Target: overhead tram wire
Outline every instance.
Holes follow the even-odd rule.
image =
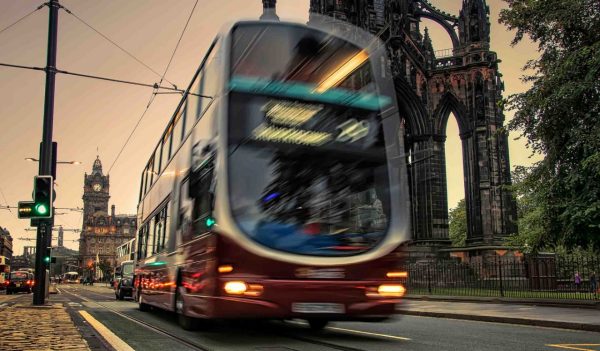
[[[118,83],[140,86],[152,88],[156,90],[164,89],[183,94],[186,91],[177,88],[162,86],[158,85],[157,83],[151,84],[112,78],[91,75],[79,73],[56,69],[55,72],[58,73],[86,78],[101,80]],[[19,65],[3,63],[0,63],[0,66],[5,66],[5,67],[25,69],[40,71],[45,71],[45,68],[41,67]]]
[[[196,0],[194,5],[187,20],[182,32],[174,49],[172,54],[159,83],[159,85],[161,84],[170,66],[178,48],[183,37],[186,31],[190,21],[192,17],[198,2],[198,0]]]
[[[6,209],[11,213],[12,213],[11,208],[8,203],[4,194],[4,193],[0,187],[0,194],[1,194],[5,204],[6,204]]]
[[[156,91],[153,91],[152,95],[145,109],[138,120],[134,127],[109,168],[107,174],[109,174],[127,145],[131,139],[136,130],[146,114],[155,97],[157,93]],[[193,15],[198,2],[198,0],[196,0],[194,5],[192,9],[176,45],[173,51],[169,61],[161,78],[158,84],[160,86],[163,80],[166,75],[179,46],[180,43],[186,31],[190,21]]]
[[[0,34],[17,24],[34,13],[39,10],[46,6],[46,3],[39,5],[37,8],[20,18],[16,21],[0,30]]]
[[[164,74],[163,76],[147,64],[142,61],[130,52],[125,49],[118,44],[107,36],[98,30],[64,6],[60,5],[60,7],[79,21],[102,37],[110,43],[115,46],[123,52],[142,65],[156,75],[156,76],[161,77],[161,84],[163,80],[164,80],[171,84],[173,88],[177,89],[176,85],[167,79],[164,78]]]

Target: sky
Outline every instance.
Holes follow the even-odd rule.
[[[58,161],[81,161],[83,165],[58,165],[55,207],[75,208],[82,206],[84,172],[91,173],[93,161],[99,154],[105,175],[110,169],[110,204],[115,204],[117,213],[136,213],[140,174],[181,96],[174,94],[157,96],[116,163],[115,158],[146,107],[153,89],[87,79],[59,74],[56,78],[56,94],[54,118],[54,140],[58,142]],[[94,1],[60,0],[61,4],[74,14],[59,11],[57,68],[68,71],[147,83],[159,82],[160,77],[118,49],[77,19],[76,15],[124,48],[160,74],[164,72],[195,1],[191,0],[112,0]],[[30,200],[34,176],[39,165],[23,160],[27,157],[38,157],[42,126],[45,76],[43,72],[0,67],[0,204],[14,206],[20,201]],[[262,12],[261,0],[200,0],[165,78],[182,88],[188,84],[206,49],[223,24],[240,19],[257,18]],[[46,60],[48,17],[47,8],[43,8],[0,34],[0,63],[44,67]],[[524,64],[537,56],[536,46],[527,40],[515,47],[509,46],[513,34],[497,22],[498,12],[505,4],[500,0],[488,0],[491,12],[491,47],[502,61],[500,67],[506,87],[505,96],[526,90],[527,86],[520,81]],[[460,142],[456,122],[451,118],[448,125],[447,160],[449,207],[453,207],[464,196]],[[35,233],[26,231],[30,221],[17,219],[16,209],[11,211],[0,210],[0,226],[7,228],[14,239],[14,255],[21,255],[24,245],[34,245],[34,241],[25,241],[17,238],[35,238]],[[35,9],[45,0],[4,0],[0,14],[0,30]],[[305,22],[308,17],[308,0],[278,0],[277,11],[281,18]],[[510,166],[531,164],[532,160],[523,140],[512,140],[517,136],[514,132],[510,138]],[[59,210],[54,223],[68,228],[82,228],[81,212]],[[436,23],[424,21],[423,25],[429,27],[435,50],[450,48],[451,44],[447,35]],[[437,7],[454,14],[458,13],[463,0],[429,0]],[[79,233],[65,232],[65,246],[76,249]]]

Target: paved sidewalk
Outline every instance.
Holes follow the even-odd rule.
[[[2,326],[0,330],[0,350],[28,351],[55,350],[74,350],[81,351],[90,350],[88,346],[65,309],[60,303],[47,306],[34,307],[29,304],[17,304],[1,310]]]
[[[483,303],[463,302],[405,300],[397,306],[397,312],[401,314],[461,319],[540,326],[570,329],[596,331],[600,332],[600,312],[596,309],[535,306],[518,304]]]
[[[7,295],[4,293],[5,294],[0,294],[0,307],[4,307],[2,305],[10,301],[20,297],[23,295],[15,294],[11,295]]]
[[[595,300],[558,299],[534,298],[495,297],[465,296],[424,295],[413,294],[409,294],[405,296],[405,298],[411,300],[443,301],[452,302],[463,302],[486,303],[503,303],[529,305],[574,308],[572,307],[593,308],[600,309],[600,297]]]

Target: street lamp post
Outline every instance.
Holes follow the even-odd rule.
[[[83,163],[79,161],[58,161],[55,163],[60,164],[65,164],[80,165]],[[39,162],[39,160],[35,158],[29,157],[27,158],[25,158],[25,160],[33,162]]]
[[[47,57],[47,62],[45,70],[46,75],[44,109],[42,139],[40,148],[39,175],[52,175],[55,168],[53,154],[53,150],[56,144],[53,144],[53,121],[57,47],[58,15],[59,5],[58,0],[50,0],[47,4],[49,11],[48,44]],[[35,281],[33,299],[33,305],[44,305],[46,302],[46,266],[44,262],[44,257],[49,246],[51,246],[52,230],[54,220],[51,216],[49,219],[41,219],[37,221],[37,235],[35,265]]]

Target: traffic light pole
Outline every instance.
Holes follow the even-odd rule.
[[[42,138],[39,161],[39,175],[51,175],[53,167],[52,146],[54,101],[55,89],[56,61],[57,43],[58,11],[60,6],[57,0],[49,0],[47,4],[49,8],[49,19],[47,63],[45,70],[46,74],[44,112]],[[47,248],[51,246],[53,218],[38,220],[35,265],[35,281],[33,299],[33,305],[44,305],[46,301],[46,266],[44,262],[44,258]]]

